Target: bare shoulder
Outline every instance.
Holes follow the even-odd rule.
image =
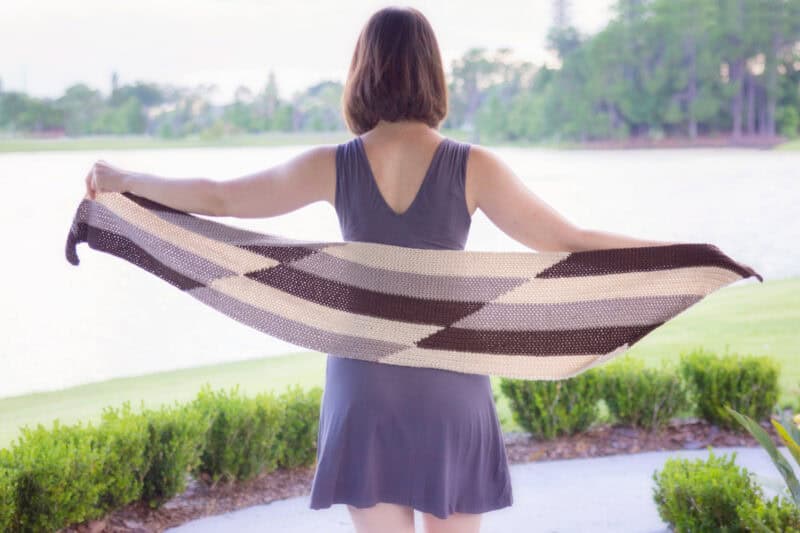
[[[470,168],[480,174],[485,174],[485,171],[489,171],[496,170],[503,165],[502,160],[490,149],[484,146],[477,144],[470,144],[468,163],[468,170]]]
[[[285,175],[294,177],[299,184],[304,187],[312,187],[318,191],[317,197],[321,197],[332,205],[334,201],[336,166],[335,160],[338,144],[322,144],[307,148],[285,163]]]
[[[301,160],[305,162],[313,162],[323,164],[335,161],[335,157],[338,145],[334,144],[323,144],[310,147],[301,152],[294,160]]]
[[[470,213],[474,213],[479,204],[479,198],[491,181],[503,180],[503,175],[510,171],[503,161],[490,149],[481,145],[469,143],[469,149],[466,168],[465,187],[465,192]]]

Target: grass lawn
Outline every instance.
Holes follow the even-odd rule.
[[[267,132],[258,134],[245,134],[225,136],[219,138],[195,136],[173,139],[144,135],[97,135],[77,137],[47,138],[42,139],[28,138],[0,137],[0,152],[59,151],[108,149],[113,150],[136,149],[181,148],[209,147],[272,146],[317,143],[338,143],[343,141],[349,136],[344,132],[294,133],[287,132]]]
[[[665,362],[677,362],[680,352],[700,346],[721,353],[725,351],[772,356],[782,364],[780,404],[796,405],[800,385],[800,277],[720,289],[638,342],[628,353],[644,359],[648,365],[657,366]],[[17,436],[19,427],[41,423],[48,425],[57,417],[62,423],[97,420],[104,406],[117,406],[129,399],[136,409],[143,400],[148,407],[192,399],[202,384],[208,382],[215,388],[229,388],[238,383],[245,395],[267,390],[281,392],[292,383],[305,388],[324,385],[325,354],[303,351],[282,356],[236,362],[113,380],[74,387],[65,390],[0,399],[0,447],[6,447]],[[491,376],[493,387],[499,396],[498,411],[504,430],[519,430],[512,420],[506,400],[499,392],[500,377]]]
[[[0,153],[10,152],[65,151],[94,150],[121,150],[132,149],[136,150],[170,148],[208,148],[263,147],[291,145],[301,145],[336,144],[348,141],[353,135],[350,131],[343,130],[324,132],[284,132],[276,131],[256,133],[245,133],[224,135],[219,137],[196,134],[181,138],[164,138],[156,136],[135,134],[116,135],[110,134],[52,138],[15,137],[6,135],[0,135]],[[622,149],[626,147],[626,141],[610,141],[606,143],[583,143],[575,141],[531,141],[526,139],[497,141],[486,138],[476,141],[471,141],[469,132],[457,129],[442,128],[439,133],[454,139],[494,147],[540,148],[557,149]],[[800,139],[794,139],[775,146],[775,150],[800,150]]]
[[[265,132],[261,133],[226,135],[218,138],[195,135],[173,139],[144,135],[97,135],[77,137],[47,138],[42,139],[30,138],[0,137],[0,152],[62,151],[83,150],[107,150],[181,148],[199,148],[261,147],[291,145],[336,144],[349,140],[353,135],[348,131],[333,131],[329,132]],[[440,133],[461,140],[466,134],[460,131],[444,129]]]
[[[788,141],[784,143],[777,146],[776,149],[783,150],[800,150],[800,139],[793,139],[795,140]]]

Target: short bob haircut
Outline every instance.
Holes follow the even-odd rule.
[[[390,6],[380,9],[371,16],[359,35],[352,59],[342,97],[342,108],[345,121],[350,130],[357,134],[371,130],[381,120],[392,122],[403,120],[419,120],[436,129],[446,115],[448,107],[448,94],[440,51],[431,25],[422,13],[415,8]]]

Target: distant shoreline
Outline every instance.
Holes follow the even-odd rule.
[[[566,148],[572,147],[582,149],[645,149],[692,148],[745,148],[768,149],[800,149],[800,143],[781,137],[743,136],[737,139],[730,136],[707,136],[694,139],[682,137],[666,137],[661,139],[635,138],[620,140],[613,140],[591,141],[571,144],[567,143]]]
[[[141,135],[113,135],[70,137],[0,137],[0,153],[56,151],[106,150],[204,148],[264,147],[336,143],[344,142],[353,137],[350,131],[333,131],[329,132],[271,132],[236,135],[214,138],[195,136],[177,139],[170,139]],[[727,136],[710,136],[693,139],[673,137],[659,139],[643,138],[578,142],[569,141],[540,143],[505,141],[496,143],[488,140],[476,142],[487,146],[543,148],[573,150],[614,150],[716,148],[744,148],[774,150],[800,150],[800,139],[790,140],[780,137],[744,136],[738,139]],[[459,130],[439,130],[442,134],[455,139],[471,142],[469,133]]]

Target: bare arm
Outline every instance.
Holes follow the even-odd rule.
[[[484,147],[472,144],[468,161],[468,180],[475,203],[498,228],[520,243],[539,251],[577,251],[597,249],[667,245],[676,243],[667,241],[644,240],[620,234],[578,227],[559,213],[529,189],[500,158]]]
[[[318,200],[326,200],[333,204],[335,177],[335,145],[322,145],[307,150],[283,163],[261,171],[224,181],[215,181],[204,177],[181,179],[173,179],[137,172],[127,173],[124,178],[124,189],[133,193],[182,211],[207,215],[246,218],[270,217],[286,213]]]

